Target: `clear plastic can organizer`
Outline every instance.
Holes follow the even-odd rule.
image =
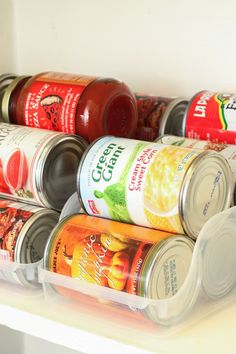
[[[196,241],[190,266],[184,282],[176,294],[170,298],[162,299],[152,299],[97,285],[78,279],[45,270],[42,265],[39,268],[39,280],[43,285],[45,294],[48,299],[58,296],[61,298],[69,298],[79,302],[85,306],[92,306],[97,309],[97,313],[101,312],[101,306],[103,315],[115,313],[120,313],[124,321],[128,318],[132,317],[139,322],[154,324],[158,326],[158,333],[167,333],[175,329],[181,328],[190,322],[194,322],[227,304],[235,298],[236,264],[236,234],[235,230],[236,214],[236,207],[232,207],[212,217],[203,227]]]
[[[2,281],[16,285],[22,286],[28,288],[32,288],[39,287],[41,286],[38,281],[38,268],[40,264],[42,261],[37,262],[29,264],[23,264],[15,262],[3,260],[0,260],[0,281]]]

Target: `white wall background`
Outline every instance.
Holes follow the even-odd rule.
[[[14,71],[16,70],[16,54],[15,56],[16,51],[15,30],[15,18],[14,5],[12,1],[6,0],[0,0],[0,76],[1,73]]]
[[[13,42],[15,46],[16,70],[20,73],[35,73],[45,70],[55,70],[117,77],[127,82],[133,90],[139,90],[160,95],[191,95],[197,91],[206,88],[216,90],[236,92],[236,2],[231,0],[172,0],[41,0],[0,0],[0,11],[7,11],[7,18],[1,26],[11,35],[12,18],[11,11],[13,12],[15,21]],[[4,39],[4,48],[13,43],[10,35],[10,40]],[[9,9],[4,6],[4,2],[9,4]]]
[[[190,96],[202,88],[236,93],[236,0],[164,0],[21,0],[0,0],[0,73],[11,72],[31,74],[46,70],[54,70],[119,78],[125,81],[133,90],[162,95]],[[50,353],[72,354],[72,351],[49,344],[31,337],[24,337],[24,354]],[[6,329],[0,327],[0,343],[9,343],[1,353],[7,354],[22,354],[20,345],[22,338],[20,334],[14,335]]]

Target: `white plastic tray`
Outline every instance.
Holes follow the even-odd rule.
[[[99,315],[102,306],[104,316],[113,313],[115,308],[117,315],[120,311],[124,321],[132,316],[140,322],[156,324],[159,330],[158,333],[167,333],[173,329],[181,328],[190,322],[196,321],[235,299],[236,291],[235,287],[236,279],[236,207],[233,207],[212,217],[203,227],[197,239],[189,272],[185,282],[176,295],[168,299],[162,300],[155,300],[138,296],[99,286],[44,270],[40,264],[39,270],[39,280],[43,285],[44,293],[48,300],[52,299],[56,296],[67,297],[79,302],[83,306],[93,306]]]
[[[41,286],[41,285],[38,281],[38,269],[42,261],[30,264],[22,264],[14,262],[2,260],[0,260],[0,282],[2,281],[17,285],[20,287],[29,288],[37,288]]]

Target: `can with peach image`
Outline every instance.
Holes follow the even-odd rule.
[[[47,270],[102,286],[136,295],[153,298],[168,298],[174,295],[183,283],[188,272],[192,257],[194,242],[186,236],[180,235],[175,235],[165,232],[103,219],[81,214],[77,214],[63,219],[53,230],[46,246],[44,257],[44,265]]]
[[[20,126],[4,123],[0,123],[0,196],[5,198],[17,200],[54,209],[60,210],[70,195],[76,191],[76,173],[80,159],[87,144],[83,139],[78,136],[74,136],[55,132],[50,132],[46,130]]]
[[[119,138],[108,136],[98,140],[90,146],[80,162],[77,180],[78,190],[83,208],[88,214],[176,233],[186,234],[195,239],[205,222],[213,215],[229,207],[231,202],[233,189],[232,174],[230,167],[226,159],[214,151],[205,151],[174,146],[166,146],[162,144],[152,143],[131,139]]]

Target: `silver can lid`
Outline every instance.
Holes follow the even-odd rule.
[[[187,235],[195,239],[198,235],[201,229],[208,219],[214,215],[230,207],[232,201],[233,191],[233,175],[227,160],[221,155],[213,151],[204,151],[194,159],[187,172],[184,177],[182,184],[179,201],[179,211],[182,224],[184,230]]]
[[[8,87],[14,80],[17,76],[15,74],[11,73],[7,73],[7,74],[0,75],[0,121],[2,121],[4,120],[2,112],[3,106],[3,97],[5,92]]]
[[[44,254],[45,248],[51,232],[57,223],[59,218],[59,214],[55,211],[47,209],[42,208],[35,212],[24,225],[17,240],[15,249],[14,258],[15,262],[26,264],[35,263],[42,259]],[[33,280],[26,279],[23,273],[19,273],[18,276],[20,282],[24,285],[36,285]]]
[[[61,212],[59,220],[61,220],[65,217],[73,215],[73,214],[84,213],[84,211],[81,206],[81,204],[79,200],[78,193],[76,192],[72,194],[65,204]]]
[[[189,271],[195,242],[186,236],[179,235],[177,236],[171,236],[160,243],[152,247],[143,265],[141,273],[141,278],[139,290],[139,295],[141,295],[153,299],[166,299],[171,297],[176,294],[183,284]],[[159,310],[157,306],[151,305],[145,308],[144,311],[149,318],[155,322],[159,322]]]
[[[188,104],[188,100],[185,98],[176,98],[168,105],[161,119],[159,131],[159,136],[166,134],[171,134],[179,136],[184,136],[184,130],[185,132],[184,123],[184,117],[186,109]]]
[[[58,134],[57,133],[42,152],[41,156],[39,158],[36,170],[36,186],[38,190],[38,195],[44,206],[58,210],[61,210],[67,200],[76,190],[76,176],[80,160],[88,144],[86,142],[83,138],[74,135]]]

